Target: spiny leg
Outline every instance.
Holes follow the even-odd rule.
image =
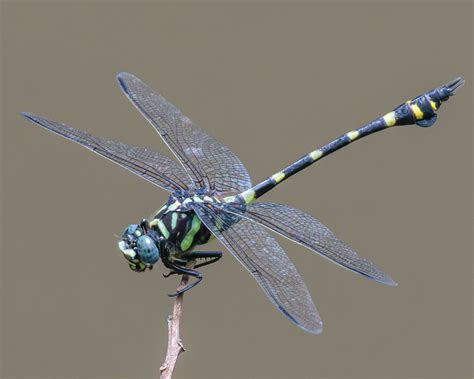
[[[212,251],[213,252],[195,251],[193,252],[188,253],[182,257],[188,260],[203,259],[208,259],[207,261],[203,262],[197,264],[194,268],[198,268],[201,267],[217,262],[222,256],[222,252]],[[170,272],[166,274],[161,274],[166,278],[175,274],[177,274],[178,273],[174,271],[170,271]]]
[[[209,259],[205,261],[197,264],[194,268],[197,268],[205,266],[214,263],[219,260],[223,256],[222,252],[214,251],[192,251],[194,252],[187,253],[182,257],[186,259],[186,260],[207,259]]]

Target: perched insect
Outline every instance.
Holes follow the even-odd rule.
[[[128,73],[119,73],[117,78],[121,88],[128,98],[152,125],[175,155],[179,162],[151,150],[95,137],[87,133],[29,113],[21,113],[29,120],[38,125],[77,143],[105,157],[157,186],[172,193],[152,220],[146,220],[127,226],[118,245],[132,270],[142,272],[153,267],[160,258],[171,274],[187,274],[197,279],[174,295],[187,291],[202,280],[202,274],[195,269],[221,259],[222,252],[194,251],[195,246],[206,244],[214,235],[253,276],[277,309],[298,326],[307,332],[319,334],[322,330],[322,322],[305,284],[294,266],[278,243],[266,230],[266,227],[350,270],[366,277],[387,285],[396,285],[395,281],[341,241],[326,227],[310,215],[287,205],[254,201],[286,179],[322,158],[362,137],[394,126],[414,124],[427,128],[435,123],[438,109],[465,82],[461,77],[402,104],[390,112],[358,129],[352,130],[324,146],[305,155],[292,164],[253,187],[248,173],[241,161],[226,147],[220,144],[193,123],[174,106],[136,77]],[[193,269],[186,266],[192,260],[195,264]]]

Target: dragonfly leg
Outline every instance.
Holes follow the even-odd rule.
[[[181,267],[177,265],[172,264],[170,265],[174,272],[172,273],[187,275],[195,277],[196,279],[195,281],[189,284],[175,293],[173,294],[168,294],[169,297],[175,297],[189,290],[194,287],[202,281],[202,274],[199,272],[195,270]]]
[[[197,263],[194,268],[197,268],[205,266],[216,262],[221,258],[222,258],[222,252],[214,251],[196,251],[188,253],[182,257],[188,260],[204,259],[206,261],[198,263]]]
[[[222,252],[213,251],[211,252],[206,252],[199,251],[195,252],[192,252],[187,254],[182,258],[189,260],[202,259],[206,259],[206,261],[199,263],[194,266],[194,268],[197,268],[205,266],[216,262],[221,258],[222,258]],[[178,273],[176,271],[175,272],[170,270],[167,274],[162,274],[164,278],[167,278]]]

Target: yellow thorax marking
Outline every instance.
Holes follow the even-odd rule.
[[[166,226],[161,219],[155,219],[150,222],[149,221],[149,226],[152,227],[157,227],[165,238],[168,238],[170,234]]]
[[[176,201],[168,207],[168,211],[173,211],[177,209],[181,204],[180,205],[179,201]]]
[[[433,110],[436,111],[437,109],[436,103],[434,101],[430,100],[430,104]]]
[[[162,220],[161,219],[157,219],[156,222],[156,226],[157,224],[158,228],[162,234],[166,239],[169,238],[170,234],[166,226]],[[151,223],[150,224],[151,226]]]
[[[200,217],[194,216],[191,223],[191,227],[187,234],[185,236],[181,243],[181,249],[184,251],[188,250],[191,246],[193,241],[196,234],[199,230],[201,226],[201,222],[199,218]]]
[[[173,229],[175,229],[177,225],[178,215],[179,214],[175,212],[172,214],[171,227]]]
[[[395,112],[393,111],[390,112],[383,116],[384,121],[388,127],[394,126],[396,122]]]
[[[285,174],[281,171],[271,176],[272,179],[277,183],[281,182],[285,177]]]

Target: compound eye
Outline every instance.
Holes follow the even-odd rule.
[[[143,235],[143,232],[140,226],[136,224],[132,224],[125,228],[125,229],[122,235],[122,237],[124,240],[135,239],[133,238],[138,238]]]
[[[156,263],[159,259],[159,252],[158,248],[152,238],[146,235],[143,235],[138,238],[136,249],[139,258],[141,262],[152,265]]]

